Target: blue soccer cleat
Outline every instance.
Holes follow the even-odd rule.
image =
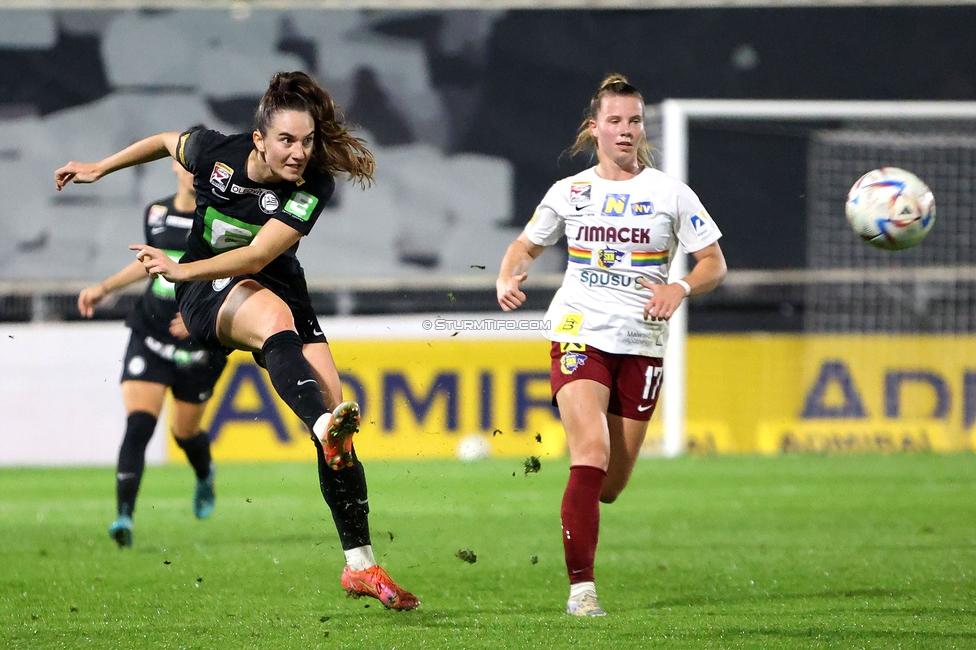
[[[120,515],[111,525],[109,529],[109,535],[118,545],[121,548],[131,547],[133,543],[133,522],[132,518],[126,515]]]
[[[213,511],[215,507],[215,494],[214,485],[215,467],[211,465],[210,470],[206,478],[197,480],[193,501],[193,509],[195,516],[199,519],[203,519],[209,516]]]

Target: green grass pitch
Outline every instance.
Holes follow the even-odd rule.
[[[578,619],[564,614],[567,586],[560,539],[558,509],[569,463],[543,460],[540,473],[526,475],[520,459],[477,462],[367,462],[374,550],[382,564],[424,603],[414,612],[388,612],[377,601],[345,599],[338,580],[343,561],[329,513],[320,496],[313,464],[225,464],[218,469],[218,508],[210,520],[196,521],[190,510],[192,475],[186,466],[148,467],[137,510],[134,549],[120,551],[106,534],[115,509],[112,469],[0,469],[0,647],[8,648],[621,648],[975,648],[976,636],[976,459],[971,454],[876,456],[719,457],[640,461],[630,486],[615,504],[604,505],[596,571],[600,602],[611,615],[602,619]],[[474,553],[475,563],[461,561],[459,550]]]

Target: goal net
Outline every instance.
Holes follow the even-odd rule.
[[[648,135],[660,150],[657,163],[664,172],[687,182],[690,128],[697,123],[748,123],[755,129],[800,125],[806,132],[806,263],[782,272],[732,269],[720,292],[762,293],[776,286],[780,295],[797,294],[803,329],[773,346],[753,347],[755,336],[730,351],[744,369],[711,382],[705,375],[723,375],[724,360],[704,355],[706,348],[728,356],[730,348],[713,347],[707,336],[689,360],[687,307],[683,307],[672,321],[662,400],[661,454],[670,457],[711,444],[720,451],[723,443],[707,442],[710,435],[732,439],[730,451],[785,450],[794,442],[815,450],[848,449],[876,446],[948,448],[966,447],[976,414],[976,286],[976,102],[909,102],[746,100],[668,100],[647,112]],[[922,178],[934,192],[937,208],[936,226],[924,242],[912,250],[893,252],[872,248],[853,234],[844,216],[844,203],[851,184],[867,171],[884,166],[904,167]],[[727,415],[695,406],[702,398],[689,392],[689,372],[693,392],[704,386],[726,393],[709,397],[726,405]],[[672,280],[687,274],[688,259],[680,254],[673,265]],[[737,392],[719,386],[732,377],[741,384]],[[748,417],[736,412],[738,401],[757,413]],[[754,359],[756,350],[773,358]],[[783,355],[796,357],[793,369]],[[722,242],[726,250],[736,242]]]
[[[953,126],[912,123],[911,127],[889,122],[830,131],[817,131],[812,135],[808,160],[808,266],[815,271],[849,271],[836,274],[838,282],[832,284],[812,283],[808,286],[804,309],[805,330],[813,332],[856,332],[943,333],[971,331],[976,319],[976,285],[965,273],[976,260],[976,136],[951,132]],[[925,180],[937,198],[937,224],[922,245],[894,254],[865,245],[851,236],[844,220],[836,218],[850,187],[850,179],[883,165],[906,168]]]

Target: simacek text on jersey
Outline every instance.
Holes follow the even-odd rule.
[[[487,319],[426,319],[421,323],[424,330],[445,331],[551,331],[551,321],[538,319]]]

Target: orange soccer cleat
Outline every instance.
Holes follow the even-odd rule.
[[[375,565],[362,571],[354,571],[349,566],[345,567],[342,573],[341,584],[347,593],[347,597],[359,598],[365,596],[376,598],[389,609],[404,611],[417,608],[420,604],[419,600],[412,594],[400,588],[390,577],[382,567]]]
[[[331,423],[324,433],[322,442],[326,463],[332,470],[338,470],[352,466],[354,462],[352,454],[353,435],[359,431],[360,417],[360,407],[355,401],[347,401],[338,405],[333,412],[333,418]]]

